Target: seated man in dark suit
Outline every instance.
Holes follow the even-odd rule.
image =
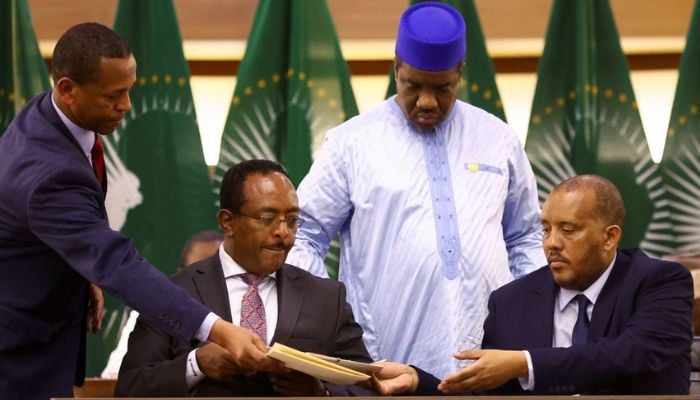
[[[296,193],[284,170],[276,163],[264,160],[253,160],[234,165],[224,176],[220,191],[219,223],[224,233],[224,242],[215,256],[197,263],[173,276],[173,281],[184,288],[190,295],[226,319],[254,331],[267,343],[279,342],[298,349],[366,362],[372,362],[362,341],[362,330],[354,320],[351,309],[345,298],[345,286],[337,281],[319,278],[283,262],[294,241],[297,227],[301,225]],[[129,340],[129,348],[122,364],[116,389],[116,395],[145,396],[262,396],[291,395],[295,396],[369,394],[359,387],[334,386],[297,372],[290,372],[273,375],[241,371],[232,364],[226,352],[216,344],[208,343],[200,347],[185,345],[140,318]]]
[[[493,291],[489,301],[489,313],[484,325],[483,350],[466,350],[455,354],[456,359],[474,361],[440,382],[435,378],[394,363],[380,372],[380,377],[393,377],[403,385],[379,387],[384,393],[405,390],[422,392],[430,391],[446,393],[487,390],[503,394],[533,393],[538,394],[688,394],[689,388],[693,283],[687,270],[677,263],[649,258],[639,250],[618,250],[625,213],[620,193],[609,180],[596,176],[584,175],[569,179],[555,187],[543,206],[542,219],[545,251],[549,265]]]

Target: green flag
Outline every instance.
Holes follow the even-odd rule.
[[[495,74],[492,61],[488,54],[477,11],[473,0],[441,0],[442,3],[449,4],[460,12],[464,18],[466,23],[467,50],[466,63],[463,69],[458,98],[493,114],[505,121],[506,119],[503,107],[495,79]],[[396,93],[396,87],[393,67],[390,72],[390,81],[386,96],[387,98]],[[410,4],[415,4],[425,0],[412,0]]]
[[[32,21],[28,5],[26,0],[0,0],[0,62],[2,66],[0,70],[0,136],[19,110],[23,108],[27,101],[35,95],[50,89],[47,68],[39,50],[36,38],[32,26]]]
[[[130,94],[132,106],[123,123],[104,143],[109,186],[106,201],[111,227],[120,230],[133,240],[141,255],[167,274],[173,273],[177,267],[181,250],[187,239],[198,231],[216,228],[216,201],[203,155],[191,91],[189,70],[183,54],[181,38],[173,5],[170,0],[120,0],[115,21],[115,29],[129,44],[137,60],[137,81]],[[114,347],[122,322],[122,307],[115,300],[108,301],[103,330],[98,339],[93,338],[88,349],[88,375],[99,374],[109,353]]]
[[[342,56],[332,19],[325,0],[261,0],[258,6],[245,53],[238,72],[238,79],[222,138],[220,158],[216,171],[218,182],[232,164],[245,160],[257,158],[274,160],[284,165],[296,186],[305,175],[311,165],[313,150],[320,147],[324,132],[358,113],[350,83],[347,65]],[[328,255],[327,264],[331,276],[337,276],[337,251]]]
[[[679,77],[661,166],[664,174],[664,181],[667,190],[666,194],[670,209],[677,251],[683,253],[700,253],[700,210],[697,205],[700,194],[700,75],[700,2],[696,2],[688,32],[685,50],[680,60]]]
[[[629,68],[621,47],[618,34],[608,0],[554,0],[544,51],[538,67],[538,76],[527,140],[525,148],[537,177],[540,199],[544,199],[555,185],[567,178],[579,174],[597,174],[610,179],[619,189],[623,197],[628,217],[624,227],[620,247],[638,247],[654,255],[666,254],[672,251],[672,235],[668,218],[668,209],[663,199],[664,191],[660,171],[651,158],[629,76]]]

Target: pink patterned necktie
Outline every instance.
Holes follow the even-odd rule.
[[[243,295],[241,305],[241,313],[240,326],[246,328],[259,335],[265,341],[267,340],[266,335],[266,322],[264,305],[258,291],[258,284],[264,280],[266,276],[260,276],[249,273],[241,274],[242,279],[248,286],[247,292]]]

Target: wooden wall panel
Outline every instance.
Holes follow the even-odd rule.
[[[257,4],[257,0],[174,0],[184,40],[199,39],[246,40]],[[694,0],[610,0],[622,36],[685,36]],[[543,38],[553,0],[475,0],[487,39],[518,38]],[[340,39],[394,39],[400,11],[408,4],[408,0],[328,0]],[[117,0],[74,0],[57,2],[53,0],[28,0],[39,40],[55,40],[65,29],[79,22],[96,21],[112,26]]]

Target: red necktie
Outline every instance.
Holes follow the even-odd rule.
[[[103,185],[104,171],[104,167],[105,163],[104,158],[104,147],[99,135],[95,134],[95,141],[92,149],[91,154],[93,169],[98,180],[101,185]]]
[[[258,285],[266,277],[248,273],[240,275],[244,282],[249,285],[247,291],[242,298],[241,307],[241,315],[240,326],[248,329],[257,334],[266,342],[266,322],[264,305],[258,291]]]

